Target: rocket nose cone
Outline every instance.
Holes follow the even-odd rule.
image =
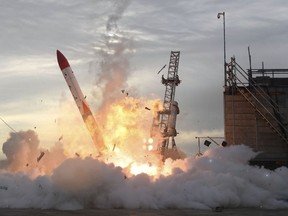
[[[70,66],[65,56],[58,50],[57,51],[57,58],[58,64],[61,70],[66,69],[64,68],[70,67]]]

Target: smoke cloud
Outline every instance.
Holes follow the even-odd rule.
[[[5,169],[9,171],[16,172],[23,172],[28,173],[32,176],[36,175],[36,176],[42,173],[50,173],[53,169],[61,164],[67,157],[62,146],[60,142],[55,143],[50,150],[44,149],[39,147],[40,142],[36,133],[31,130],[27,130],[29,131],[11,132],[9,137],[6,142],[3,143],[2,150],[6,156],[7,160],[0,161],[0,168]]]
[[[36,134],[32,130],[28,130],[30,131],[24,132],[23,131],[16,133],[10,133],[10,138],[4,143],[2,148],[3,152],[6,156],[11,169],[15,171],[19,169],[19,166],[23,165],[23,161],[20,160],[25,160],[28,164],[32,162],[32,158],[36,158],[37,154],[38,154],[37,150],[39,145],[39,140]]]
[[[113,6],[107,20],[106,27],[106,33],[103,37],[104,41],[103,47],[99,47],[99,54],[102,60],[100,63],[100,71],[97,71],[97,78],[95,83],[97,87],[97,89],[101,88],[102,100],[102,104],[99,110],[103,109],[116,100],[121,94],[121,90],[127,90],[127,85],[126,81],[130,73],[129,63],[129,59],[133,50],[133,39],[128,33],[124,31],[119,28],[117,23],[121,18],[126,8],[129,6],[130,2],[129,0],[122,0],[118,1],[113,1]]]
[[[17,168],[16,164],[31,162],[32,155],[37,156],[39,142],[35,133],[31,131],[12,133],[10,138],[3,144],[9,163],[2,167],[0,171],[0,208],[51,208],[73,210],[87,208],[181,208],[210,209],[219,206],[228,208],[239,207],[260,207],[272,209],[277,208],[288,208],[287,198],[288,194],[287,184],[288,170],[285,166],[272,171],[262,168],[249,166],[247,161],[257,154],[245,145],[231,146],[226,148],[218,147],[208,150],[200,157],[188,157],[183,160],[172,161],[167,159],[161,168],[161,175],[154,176],[143,173],[136,175],[128,174],[126,168],[118,167],[111,163],[107,164],[92,157],[80,158],[76,157],[67,159],[58,164],[50,165],[52,172],[44,173],[40,165],[34,167],[34,171]],[[49,154],[51,158],[57,158],[59,152],[50,150]],[[43,165],[50,160],[43,158]],[[31,138],[30,144],[26,139]]]

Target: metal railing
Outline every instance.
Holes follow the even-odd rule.
[[[231,58],[231,62],[227,64],[227,79],[228,83],[232,88],[235,87],[247,101],[261,116],[269,125],[281,138],[283,140],[288,143],[287,135],[288,131],[284,124],[283,125],[283,121],[286,118],[280,113],[280,109],[277,103],[269,96],[267,92],[257,84],[253,79],[249,79],[249,75],[240,65],[236,63],[235,58]],[[281,130],[278,129],[271,121],[272,120],[277,123]],[[241,75],[242,81],[237,75],[237,74]],[[261,112],[265,109],[265,113]],[[274,113],[271,113],[271,108]],[[245,93],[248,92],[248,94]]]

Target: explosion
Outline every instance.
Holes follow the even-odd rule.
[[[76,113],[72,113],[72,109],[69,102],[63,101],[61,107],[63,111],[63,115],[58,121],[59,130],[62,134],[50,149],[45,149],[39,146],[40,142],[37,135],[34,131],[30,130],[26,132],[11,133],[11,137],[3,144],[3,151],[6,155],[8,164],[7,168],[9,171],[30,173],[34,178],[40,175],[51,175],[54,170],[58,166],[68,158],[79,158],[84,159],[88,157],[123,168],[124,172],[127,177],[141,173],[145,173],[154,178],[162,174],[163,168],[163,164],[162,157],[157,149],[157,142],[150,137],[150,130],[153,113],[153,109],[144,109],[148,107],[158,107],[161,100],[147,100],[144,98],[138,98],[123,96],[116,101],[97,115],[101,116],[101,133],[107,150],[100,155],[94,145],[89,145],[91,142],[90,137],[85,127],[83,122]]]
[[[147,107],[152,106],[156,103],[159,103],[159,100],[146,100],[142,98],[137,99],[132,97],[125,97],[111,104],[107,110],[105,110],[105,114],[101,114],[103,123],[104,123],[102,136],[106,145],[110,151],[106,160],[122,167],[126,167],[129,165],[134,172],[130,172],[133,174],[138,173],[142,166],[144,171],[150,174],[155,173],[155,168],[161,159],[161,156],[155,152],[157,148],[157,142],[153,148],[148,149],[148,146],[152,146],[148,142],[150,135],[150,130],[152,118],[152,113],[144,108]],[[140,163],[140,165],[136,167],[136,163]]]

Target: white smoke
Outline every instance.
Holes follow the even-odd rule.
[[[60,142],[55,143],[50,150],[44,149],[39,147],[40,142],[36,133],[31,130],[27,130],[29,131],[11,132],[9,137],[6,142],[3,143],[2,150],[6,156],[7,160],[0,161],[0,168],[8,170],[14,172],[23,172],[35,175],[39,175],[39,173],[50,173],[54,168],[58,166],[67,158]]]
[[[220,147],[208,150],[199,158],[190,157],[178,161],[167,160],[162,170],[164,174],[166,169],[174,167],[171,175],[150,176],[144,173],[127,177],[125,168],[116,167],[112,164],[106,164],[90,157],[84,159],[76,158],[67,159],[59,165],[55,165],[51,174],[32,174],[23,170],[11,172],[8,167],[0,169],[0,208],[51,208],[72,210],[76,209],[91,208],[181,208],[210,209],[219,206],[228,208],[237,207],[260,207],[272,209],[277,208],[288,208],[288,191],[287,187],[288,169],[284,166],[273,171],[248,165],[248,160],[256,155],[249,147],[242,145],[224,148]],[[37,144],[29,151],[23,151],[19,154],[24,143],[22,139],[11,139],[5,143],[5,150],[10,144],[18,156],[15,161],[25,163],[31,152],[37,151]],[[9,164],[13,164],[12,154],[8,154]],[[51,150],[50,154],[51,158],[58,155]],[[23,135],[23,131],[18,134],[13,134],[12,137]]]
[[[27,162],[24,166],[31,163],[33,158],[35,159],[36,158],[38,153],[37,150],[39,145],[39,141],[37,135],[32,130],[28,130],[30,131],[24,132],[22,131],[17,133],[11,132],[10,134],[10,138],[4,143],[2,148],[3,152],[6,156],[9,164],[10,166],[13,170],[17,170],[19,166],[23,165],[23,161]]]
[[[119,0],[113,1],[113,5],[107,19],[106,28],[106,32],[103,38],[103,46],[97,48],[100,50],[97,54],[101,57],[100,67],[100,71],[95,70],[97,75],[97,78],[95,83],[97,87],[97,90],[101,89],[102,99],[102,103],[100,109],[105,109],[105,107],[113,102],[118,99],[121,94],[121,90],[127,90],[128,86],[126,82],[130,73],[130,69],[129,60],[133,51],[133,39],[128,33],[124,31],[119,28],[117,23],[122,17],[125,10],[130,4],[130,0]],[[98,94],[96,97],[99,98]]]

